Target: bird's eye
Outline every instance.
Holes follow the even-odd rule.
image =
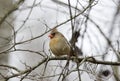
[[[56,33],[52,33],[53,37],[55,34]]]

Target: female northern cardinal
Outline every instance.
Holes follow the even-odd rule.
[[[53,29],[50,34],[49,37],[50,37],[50,41],[49,45],[52,52],[55,56],[69,55],[70,55],[71,51],[71,49],[70,45],[67,40],[63,35],[63,34],[57,31],[57,29]]]

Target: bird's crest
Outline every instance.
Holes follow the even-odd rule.
[[[55,28],[53,28],[51,32],[51,33],[56,32],[57,32],[59,31]]]

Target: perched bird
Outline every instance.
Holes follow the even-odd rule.
[[[49,36],[50,37],[50,41],[49,45],[52,52],[55,56],[69,55],[71,54],[71,49],[70,45],[67,40],[62,33],[58,32],[57,29],[54,28],[51,32]]]

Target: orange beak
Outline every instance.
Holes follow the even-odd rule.
[[[54,36],[50,34],[48,37],[50,37],[52,39]]]

